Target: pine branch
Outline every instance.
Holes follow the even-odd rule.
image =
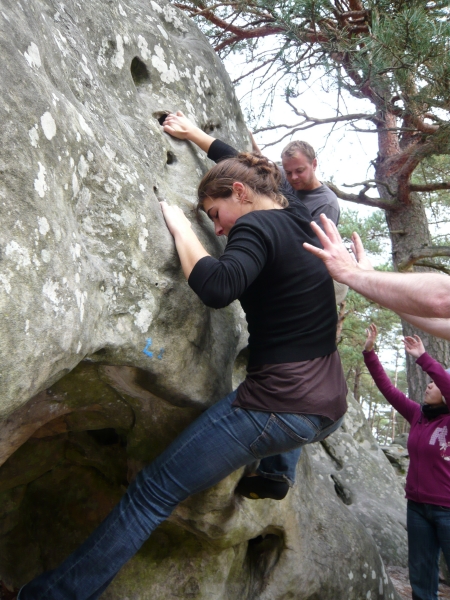
[[[439,130],[439,126],[426,123],[424,120],[425,116],[421,116],[411,115],[410,118],[411,121],[417,129],[419,131],[426,134],[436,134]],[[425,117],[428,118],[430,117]]]
[[[343,115],[322,119],[308,116],[303,110],[297,108],[293,105],[289,96],[286,97],[286,102],[292,109],[295,114],[300,117],[304,119],[304,121],[312,122],[316,124],[326,124],[336,122],[347,121],[362,120],[373,121],[377,120],[376,114],[358,113]]]
[[[450,275],[450,269],[439,263],[434,263],[427,261],[417,261],[415,264],[416,266],[434,269],[435,270],[440,271],[448,275]]]
[[[238,27],[239,31],[214,47],[215,52],[219,52],[229,46],[236,44],[241,41],[250,39],[267,37],[268,36],[280,34],[287,34],[288,30],[286,26],[267,26],[256,29],[248,30]],[[325,43],[329,41],[328,36],[318,32],[301,31],[297,28],[296,37],[302,42],[311,44],[320,43]]]
[[[399,271],[403,271],[408,270],[415,264],[420,260],[424,258],[445,257],[450,257],[450,247],[446,246],[427,246],[416,250],[411,253],[410,256],[399,263],[398,266]],[[430,266],[429,264],[426,266]]]
[[[430,184],[410,184],[408,189],[412,192],[431,192],[441,190],[445,190],[450,189],[450,182],[437,182]]]
[[[286,32],[285,28],[280,26],[276,27],[272,27],[266,26],[267,27],[262,27],[248,31],[242,28],[233,28],[239,30],[239,32],[221,42],[221,43],[214,47],[215,52],[219,52],[228,46],[233,45],[241,41],[251,39],[257,38],[261,38]]]
[[[254,73],[268,65],[273,63],[273,59],[271,58],[270,58],[257,66],[253,69],[237,78],[232,81],[233,85],[234,85],[240,81],[240,80],[244,79],[250,75]]]
[[[242,12],[236,2],[226,2],[210,7],[206,6],[204,2],[198,2],[198,10],[194,10],[181,3],[174,3],[174,5],[183,10],[190,12],[192,16],[201,16],[220,29],[225,33],[229,33],[234,34],[215,47],[217,52],[226,47],[244,39],[249,39],[257,37],[265,37],[268,35],[273,35],[285,32],[286,28],[283,26],[267,26],[258,27],[248,30],[244,27],[234,25],[214,14],[213,10],[221,6],[230,6],[239,12]],[[264,16],[266,22],[274,22],[273,17],[268,14]]]
[[[328,181],[326,185],[335,193],[338,198],[359,204],[361,204],[384,210],[391,210],[396,208],[399,206],[396,201],[390,202],[381,198],[373,198],[366,195],[366,193],[370,188],[370,186],[366,186],[357,194],[348,193],[343,191]]]
[[[297,116],[301,117],[303,121],[292,125],[284,124],[269,126],[257,129],[252,133],[257,134],[262,132],[271,131],[282,129],[290,129],[287,133],[283,135],[279,138],[263,146],[265,148],[276,144],[288,137],[299,131],[303,131],[313,127],[326,124],[362,120],[372,121],[376,120],[376,115],[373,115],[365,113],[357,113],[332,117],[324,118],[311,117],[301,110],[296,109],[292,104],[289,99],[286,100]]]
[[[378,186],[383,186],[393,198],[397,194],[392,190],[388,184],[380,180],[375,179],[371,179],[363,182],[351,184],[343,184],[344,187],[353,187],[364,186],[368,189],[374,189]]]

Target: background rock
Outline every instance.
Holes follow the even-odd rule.
[[[410,461],[409,458],[409,454],[407,448],[401,444],[394,443],[388,446],[382,446],[381,449],[384,453],[394,468],[399,479],[403,487],[406,485],[406,477],[408,470]]]
[[[180,205],[190,217],[199,178],[209,165],[203,152],[163,134],[160,124],[165,112],[181,109],[206,130],[241,148],[249,146],[245,124],[225,71],[205,39],[185,17],[164,0],[83,3],[29,0],[26,4],[4,0],[1,13],[2,145],[0,149],[0,312],[0,416],[0,577],[9,585],[19,586],[41,571],[53,567],[88,535],[114,505],[137,470],[161,451],[201,411],[230,390],[234,361],[246,341],[242,311],[237,303],[218,312],[204,307],[184,281],[171,237],[163,223],[158,198]],[[362,426],[352,411],[344,431],[313,452],[305,451],[299,464],[299,484],[283,502],[244,500],[233,493],[242,472],[237,472],[212,489],[189,499],[159,528],[103,595],[110,600],[180,597],[202,599],[392,599],[396,597],[373,539],[361,522],[370,513],[367,525],[372,528],[376,509],[374,482],[384,476],[382,493],[388,488],[388,471],[371,441],[366,449]],[[224,243],[216,239],[210,225],[192,219],[194,228],[212,255],[220,254]],[[347,507],[333,485],[339,476],[355,502]],[[348,475],[352,459],[356,475],[365,480],[357,485]],[[236,382],[244,364],[244,353],[239,356]],[[377,543],[388,531],[372,532]]]
[[[343,426],[320,445],[311,446],[308,450],[311,454],[314,471],[326,482],[330,489],[334,487],[336,493],[350,510],[365,527],[376,543],[383,559],[387,564],[407,567],[406,504],[404,494],[403,481],[399,479],[394,468],[377,443],[371,432],[360,406],[349,393],[348,400],[349,407]]]

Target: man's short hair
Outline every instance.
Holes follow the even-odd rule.
[[[311,162],[316,158],[316,154],[314,149],[309,143],[304,141],[294,140],[285,146],[281,153],[281,157],[282,159],[286,157],[291,158],[295,156],[299,152],[306,156],[307,159]]]

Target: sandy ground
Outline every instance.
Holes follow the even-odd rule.
[[[390,567],[385,567],[392,581],[394,586],[402,600],[411,600],[412,596],[411,592],[411,588],[409,584],[408,569],[406,568],[392,566]],[[450,587],[442,583],[439,586],[438,596],[440,600],[450,600]]]

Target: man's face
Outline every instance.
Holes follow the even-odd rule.
[[[301,190],[312,190],[316,188],[320,185],[315,175],[315,171],[317,166],[317,159],[315,159],[311,162],[303,153],[297,152],[294,156],[290,157],[286,156],[282,158],[282,165],[286,175],[287,180],[296,191]]]

